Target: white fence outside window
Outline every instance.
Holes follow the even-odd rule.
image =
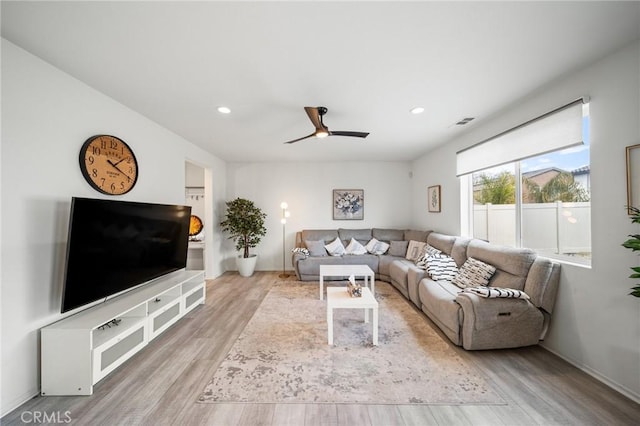
[[[522,204],[522,246],[534,249],[542,255],[557,256],[570,256],[580,263],[588,262],[591,256],[590,209],[590,202],[577,202],[565,203],[560,201],[552,203]],[[474,237],[489,241],[494,244],[516,246],[516,206],[512,204],[495,205],[491,204],[484,205],[474,205],[473,218],[473,231]]]

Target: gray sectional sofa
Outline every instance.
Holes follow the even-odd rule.
[[[332,230],[304,230],[296,234],[296,247],[306,247],[306,242],[323,241],[327,244],[339,237],[345,246],[354,238],[364,245],[373,238],[392,245],[387,253],[379,255],[369,254],[333,256],[307,256],[294,252],[292,261],[297,278],[303,281],[318,281],[320,264],[367,264],[376,274],[376,278],[390,283],[433,321],[452,342],[468,350],[510,348],[536,344],[545,337],[554,305],[559,282],[560,264],[539,256],[533,250],[498,246],[479,240],[426,231],[387,229],[340,229]],[[529,296],[529,300],[513,298],[485,298],[465,291],[448,281],[435,281],[413,261],[406,259],[402,251],[410,240],[425,242],[453,258],[459,268],[470,256],[497,268],[489,282],[490,286],[522,290]],[[332,277],[339,280],[347,277]]]

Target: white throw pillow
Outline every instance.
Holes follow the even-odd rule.
[[[326,245],[325,244],[325,249],[328,251],[331,256],[340,256],[344,254],[345,254],[345,249],[340,239],[341,238],[337,238],[330,243]]]
[[[372,238],[367,244],[365,247],[369,253],[379,255],[383,254],[388,250],[390,246],[387,243],[376,240],[378,239]]]
[[[367,253],[367,249],[359,242],[354,238],[352,238],[350,242],[346,248],[346,254],[358,255],[362,255]]]
[[[415,262],[421,258],[424,253],[425,247],[428,245],[424,242],[421,242],[413,240],[410,240],[408,246],[405,258]]]
[[[451,282],[461,288],[483,286],[487,286],[490,279],[497,269],[493,266],[471,257],[469,257],[461,267],[457,276]]]

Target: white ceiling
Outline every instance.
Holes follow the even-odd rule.
[[[463,117],[476,117],[468,129],[552,80],[600,58],[612,50],[640,38],[640,2],[256,2],[17,2],[1,1],[2,36],[226,161],[410,160],[464,132],[465,128],[453,124]],[[287,146],[283,142],[309,134],[314,130],[302,107],[323,105],[330,109],[323,122],[332,130],[369,131],[368,139],[342,137],[314,138]],[[216,110],[221,104],[233,109],[230,115],[221,115]],[[421,116],[408,113],[414,105],[426,108]]]

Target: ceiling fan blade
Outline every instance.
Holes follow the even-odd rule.
[[[307,114],[312,123],[316,129],[326,129],[326,127],[322,124],[319,112],[317,107],[304,107],[305,111]]]
[[[366,132],[346,131],[330,131],[329,134],[331,136],[344,136],[355,137],[366,138],[369,134],[370,133]]]
[[[307,136],[306,136],[296,139],[286,142],[283,143],[287,144],[291,144],[308,138],[313,137],[317,134],[315,132],[311,134]]]

